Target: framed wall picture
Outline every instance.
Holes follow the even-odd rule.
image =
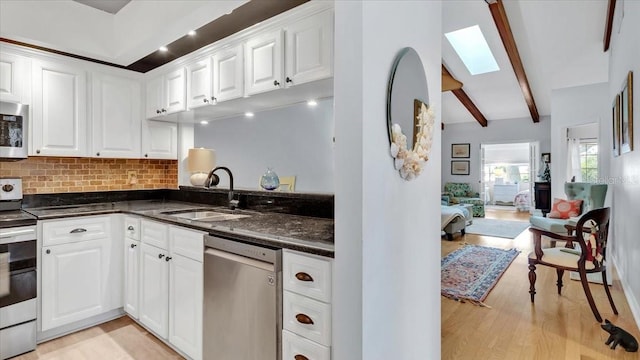
[[[542,162],[546,163],[550,163],[551,162],[550,153],[543,153],[542,152],[541,157]]]
[[[616,95],[612,107],[612,152],[614,157],[620,156],[620,99],[620,95]]]
[[[469,175],[470,161],[464,161],[459,160],[455,161],[451,161],[451,175]]]
[[[620,153],[623,154],[633,150],[633,72],[630,71],[624,83],[620,97],[620,115],[621,129],[620,142],[621,140],[620,149]]]
[[[470,145],[469,143],[466,143],[462,144],[452,144],[451,153],[451,157],[454,158],[470,158]]]

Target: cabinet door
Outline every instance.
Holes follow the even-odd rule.
[[[35,155],[56,156],[83,156],[87,154],[86,140],[87,136],[86,91],[86,73],[73,67],[51,62],[33,61],[33,125],[33,137],[32,142]]]
[[[165,98],[164,105],[166,108],[166,114],[169,114],[186,110],[186,84],[185,69],[180,69],[166,75],[164,80]]]
[[[187,104],[188,108],[195,108],[211,104],[213,94],[211,89],[212,81],[211,63],[210,59],[206,59],[187,67]]]
[[[164,95],[163,91],[164,81],[163,77],[159,77],[146,82],[146,118],[154,118],[162,115],[167,112],[163,105],[164,101]]]
[[[41,274],[42,294],[42,332],[47,330],[97,315],[108,310],[106,304],[109,290],[107,280],[109,266],[108,261],[108,238],[54,246],[42,247],[42,270]]]
[[[168,292],[169,282],[168,278],[169,268],[168,262],[165,259],[168,254],[167,251],[142,243],[140,246],[141,251],[140,258],[140,276],[139,321],[160,336],[166,339],[168,335],[168,302],[169,296]]]
[[[264,34],[248,40],[245,45],[246,66],[245,69],[245,86],[247,95],[255,94],[280,88],[282,87],[283,61],[283,32],[280,30]]]
[[[291,25],[286,28],[286,47],[285,51],[286,57],[286,77],[285,82],[287,86],[291,86],[325,78],[332,76],[332,60],[333,36],[332,11],[325,12],[299,21]]]
[[[148,120],[144,120],[142,128],[142,153],[144,158],[157,159],[177,159],[177,125],[172,123]]]
[[[244,67],[243,48],[241,44],[237,46],[226,50],[221,51],[213,55],[213,95],[217,101],[223,101],[242,97],[244,84]]]
[[[125,268],[124,271],[124,309],[128,314],[137,319],[139,316],[139,277],[140,273],[139,269],[140,261],[140,242],[132,239],[125,238],[124,261]]]
[[[29,92],[29,61],[28,59],[20,56],[6,53],[0,53],[0,100],[4,101],[22,103],[29,103],[27,96]]]
[[[203,263],[173,254],[170,260],[169,321],[169,342],[193,359],[202,359],[202,336],[203,330],[202,326],[203,306]]]
[[[141,142],[140,138],[141,126],[140,97],[140,84],[136,81],[129,79],[100,74],[95,74],[92,83],[92,131],[93,147],[92,156],[111,158],[137,158],[140,154]]]

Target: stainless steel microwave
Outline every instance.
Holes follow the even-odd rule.
[[[27,139],[28,135],[28,106],[9,102],[0,102],[0,160],[15,160],[26,159],[28,155]]]

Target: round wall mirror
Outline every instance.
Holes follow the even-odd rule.
[[[416,140],[417,131],[417,119],[422,103],[428,104],[428,91],[426,78],[423,65],[418,54],[413,48],[408,47],[401,50],[394,61],[389,79],[387,97],[387,118],[388,132],[390,143],[393,141],[392,134],[392,128],[393,124],[398,124],[406,137],[408,149],[412,149]]]

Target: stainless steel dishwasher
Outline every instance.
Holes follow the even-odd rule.
[[[282,302],[282,250],[248,244],[212,236],[205,236],[204,277],[204,315],[203,360],[281,360]]]

